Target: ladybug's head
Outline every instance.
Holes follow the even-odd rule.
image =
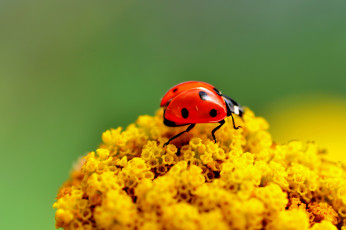
[[[225,95],[222,95],[223,98],[226,104],[227,110],[227,115],[230,116],[231,114],[232,113],[240,116],[241,117],[242,117],[244,112],[242,107],[239,104],[229,97]]]

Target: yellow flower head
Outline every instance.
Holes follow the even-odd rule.
[[[243,128],[235,130],[231,119],[226,118],[226,123],[216,134],[217,143],[214,143],[211,133],[216,124],[199,124],[189,132],[174,140],[171,144],[164,146],[169,138],[184,130],[184,127],[169,128],[162,123],[163,110],[159,109],[155,116],[141,115],[135,123],[124,129],[120,128],[107,130],[102,135],[102,142],[97,150],[86,155],[73,170],[71,177],[59,190],[56,201],[53,206],[56,210],[56,228],[73,229],[214,229],[328,229],[346,228],[346,179],[345,166],[328,158],[315,144],[296,141],[280,144],[273,141],[265,119],[256,116],[247,108],[242,118],[235,116],[235,122]]]

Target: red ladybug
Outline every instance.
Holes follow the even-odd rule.
[[[165,125],[171,127],[184,126],[189,125],[186,130],[170,138],[164,146],[170,143],[174,139],[186,132],[188,132],[198,123],[219,123],[219,125],[212,130],[212,135],[216,144],[215,132],[225,123],[224,117],[232,116],[233,126],[236,130],[240,127],[235,126],[233,113],[240,116],[244,115],[242,107],[238,105],[238,103],[222,93],[212,85],[204,82],[196,81],[187,81],[179,84],[171,88],[163,97],[161,101],[161,107],[164,107],[164,114],[163,116]]]

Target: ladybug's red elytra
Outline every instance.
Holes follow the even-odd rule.
[[[172,99],[174,97],[180,93],[184,91],[189,89],[198,87],[202,87],[213,90],[214,88],[217,89],[212,85],[204,82],[196,81],[187,81],[189,82],[184,82],[176,85],[172,87],[172,88],[168,90],[161,100],[161,102],[160,106],[162,107],[167,106]]]
[[[240,128],[240,126],[235,126],[234,118],[232,114],[238,115],[242,117],[243,113],[243,108],[236,102],[229,97],[223,94],[212,85],[204,82],[196,81],[188,81],[176,85],[166,92],[161,101],[161,107],[164,107],[164,114],[163,116],[165,125],[171,127],[184,126],[189,125],[186,130],[174,136],[167,141],[164,146],[168,145],[171,141],[186,132],[188,132],[198,123],[219,123],[219,125],[212,130],[212,135],[216,144],[215,132],[225,123],[225,117],[230,116],[232,117],[234,130]]]

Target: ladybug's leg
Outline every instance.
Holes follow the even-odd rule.
[[[232,120],[234,129],[238,129],[242,127],[240,126],[235,126],[235,123],[234,118],[232,112],[231,114]]]
[[[170,142],[181,135],[186,132],[189,132],[193,127],[194,129],[195,124],[190,124],[186,130],[180,133],[179,133],[168,140],[163,146],[163,147],[167,146]]]
[[[221,124],[219,125],[212,130],[212,134],[215,144],[216,142],[215,133],[221,126],[225,124],[225,120],[223,120],[219,122]]]

